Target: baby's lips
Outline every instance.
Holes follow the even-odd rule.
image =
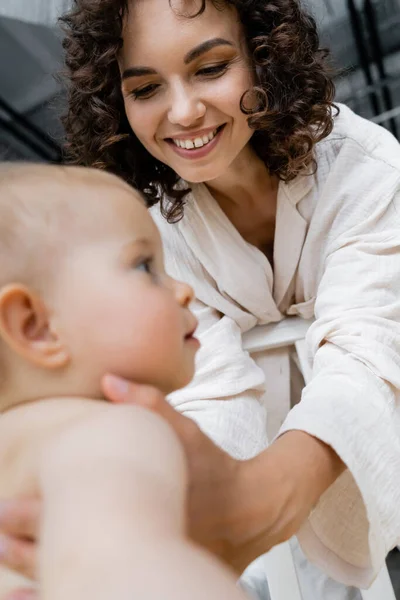
[[[192,316],[190,324],[188,328],[188,331],[186,335],[185,334],[185,338],[188,338],[193,337],[197,329],[198,325],[198,320],[193,316]]]

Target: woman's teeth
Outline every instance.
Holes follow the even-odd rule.
[[[194,138],[182,140],[183,139],[174,139],[172,140],[176,146],[189,150],[194,149],[200,148],[207,144],[214,138],[217,133],[217,128],[215,130],[206,134],[201,137]]]

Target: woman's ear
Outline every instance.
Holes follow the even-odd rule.
[[[34,292],[27,287],[19,284],[10,284],[0,289],[0,335],[12,350],[17,354],[33,364],[45,368],[54,369],[66,366],[69,361],[69,353],[56,332],[51,331],[47,309],[41,298]]]

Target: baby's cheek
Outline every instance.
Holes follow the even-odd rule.
[[[97,325],[92,333],[89,350],[107,369],[138,381],[162,386],[181,366],[184,332],[181,309],[172,296],[161,289],[153,288],[140,295],[140,302],[135,294],[130,294],[128,301],[96,311]]]

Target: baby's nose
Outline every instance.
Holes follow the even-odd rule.
[[[175,295],[179,304],[184,307],[188,307],[194,298],[194,292],[192,288],[189,284],[175,280],[173,280],[174,286]]]

